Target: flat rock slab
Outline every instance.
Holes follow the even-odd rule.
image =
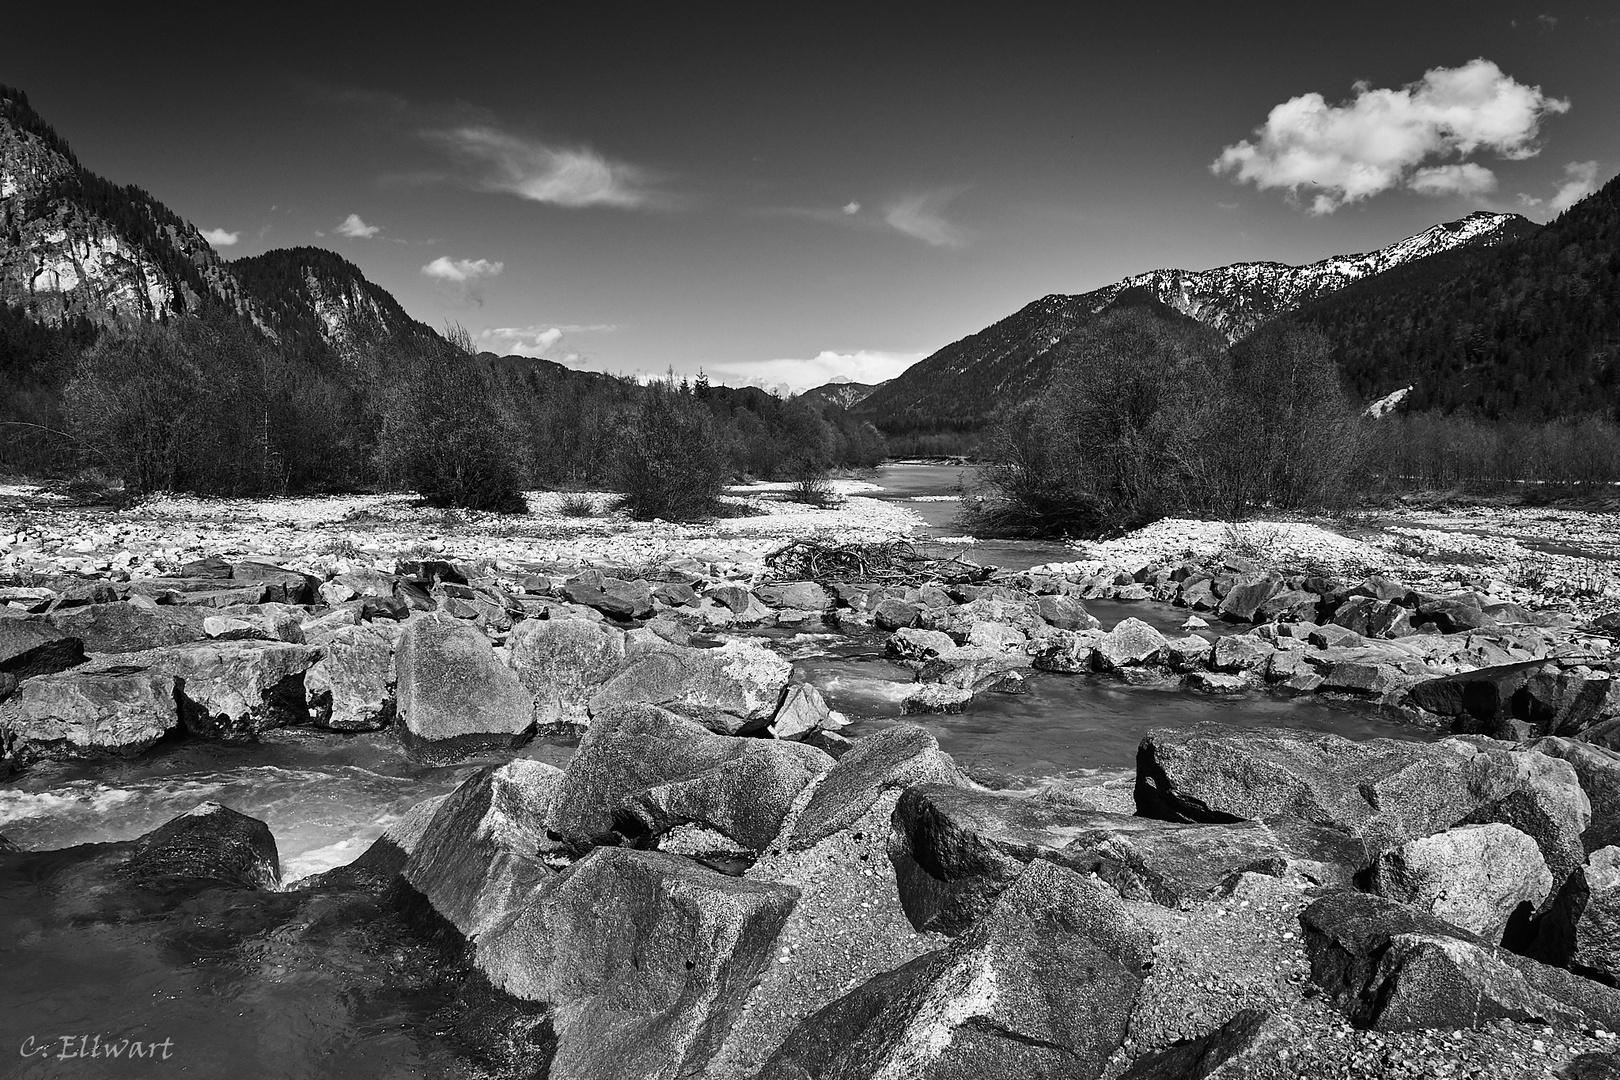
[[[195,608],[144,606],[125,602],[95,605],[52,612],[49,620],[58,630],[83,640],[86,651],[97,654],[126,653],[167,647],[202,640],[206,635],[204,625],[208,612]]]

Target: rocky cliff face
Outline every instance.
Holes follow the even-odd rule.
[[[268,328],[286,345],[304,351],[327,351],[346,363],[355,361],[363,350],[376,346],[393,349],[419,337],[433,338],[434,330],[411,318],[389,292],[368,280],[356,266],[331,251],[312,247],[273,250],[262,255],[236,260],[228,265],[250,302],[263,314]]]
[[[53,324],[77,316],[104,325],[196,312],[205,303],[217,301],[248,313],[232,274],[196,229],[138,187],[115,185],[81,167],[63,140],[34,113],[22,92],[0,86],[0,302],[23,306],[38,320]]]

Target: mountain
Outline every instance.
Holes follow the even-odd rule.
[[[850,409],[871,395],[879,384],[864,384],[846,380],[826,383],[806,390],[799,395],[802,400],[818,405],[832,405],[845,409]]]
[[[82,318],[101,326],[198,312],[206,304],[219,303],[246,313],[247,307],[234,276],[198,231],[141,188],[117,185],[83,168],[62,139],[34,112],[23,92],[0,85],[0,303],[23,308],[35,319],[52,325]]]
[[[890,433],[947,430],[972,430],[987,425],[1002,410],[1033,395],[1050,374],[1055,346],[1113,304],[1134,297],[1148,297],[1219,331],[1231,342],[1293,309],[1358,281],[1453,250],[1508,244],[1534,234],[1538,227],[1520,215],[1479,213],[1435,227],[1374,252],[1335,256],[1302,266],[1271,262],[1240,263],[1203,271],[1168,269],[1138,274],[1086,294],[1045,296],[988,328],[941,349],[877,388],[853,409]]]
[[[1490,249],[1463,248],[1396,268],[1305,305],[1289,320],[1321,330],[1333,343],[1347,387],[1366,400],[1411,386],[1402,409],[1476,412],[1487,417],[1538,420],[1597,414],[1620,419],[1620,176],[1536,233]]]

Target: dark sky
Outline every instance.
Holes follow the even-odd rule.
[[[404,6],[322,5],[162,6],[34,5],[8,13],[0,45],[0,80],[20,86],[89,167],[117,181],[138,183],[216,238],[227,258],[306,243],[336,249],[431,325],[454,319],[497,352],[523,350],[615,372],[705,369],[727,381],[807,386],[838,374],[873,380],[1050,292],[1080,292],[1156,266],[1198,268],[1254,258],[1299,262],[1378,247],[1478,208],[1520,211],[1538,219],[1620,169],[1620,3],[1419,3],[1312,5],[1289,4],[835,5],[447,5],[413,18]]]

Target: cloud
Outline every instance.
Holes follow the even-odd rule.
[[[372,238],[382,231],[382,227],[368,224],[361,219],[358,214],[350,213],[344,221],[337,226],[335,231],[341,235],[353,238]]]
[[[640,167],[609,159],[587,147],[559,147],[514,135],[488,124],[468,124],[424,133],[474,170],[467,180],[476,189],[513,194],[531,201],[571,208],[605,206],[629,209],[668,207],[673,202],[667,194],[657,191],[653,175]]]
[[[447,256],[441,256],[421,268],[421,273],[429,277],[451,282],[462,283],[498,275],[504,271],[504,263],[484,259],[470,260],[466,259],[454,260]]]
[[[1565,166],[1566,178],[1548,204],[1549,208],[1556,214],[1561,213],[1598,190],[1598,164],[1595,160],[1584,162],[1571,162]]]
[[[955,247],[965,246],[968,240],[966,233],[944,217],[945,208],[960,193],[960,189],[908,194],[898,199],[886,209],[884,220],[887,224],[901,232],[934,246]]]
[[[1265,189],[1283,189],[1295,200],[1304,188],[1313,192],[1307,209],[1315,215],[1401,187],[1429,194],[1472,194],[1487,189],[1488,168],[1466,161],[1444,166],[1427,163],[1487,152],[1512,161],[1537,155],[1540,124],[1546,117],[1568,111],[1569,101],[1547,96],[1539,87],[1520,84],[1487,59],[1480,58],[1456,68],[1433,67],[1419,81],[1399,89],[1376,89],[1364,82],[1356,84],[1352,100],[1332,106],[1317,92],[1297,96],[1273,108],[1253,139],[1226,146],[1210,170]]]
[[[234,246],[240,239],[240,232],[234,232],[228,231],[223,228],[201,229],[201,236],[212,246],[216,248]]]
[[[556,347],[567,335],[572,334],[614,331],[617,327],[611,324],[563,324],[487,328],[476,334],[476,341],[483,350],[503,355],[516,355],[550,359],[572,364],[580,360],[580,355],[573,351],[563,352]]]
[[[854,215],[860,212],[861,204],[857,201],[851,201],[842,207],[842,213],[846,215]]]
[[[743,362],[715,365],[714,372],[728,377],[728,381],[741,380],[743,384],[774,388],[785,385],[793,392],[799,392],[831,381],[880,382],[893,378],[922,358],[926,354],[860,350],[846,353],[824,350],[811,359],[785,358],[754,362]]]

